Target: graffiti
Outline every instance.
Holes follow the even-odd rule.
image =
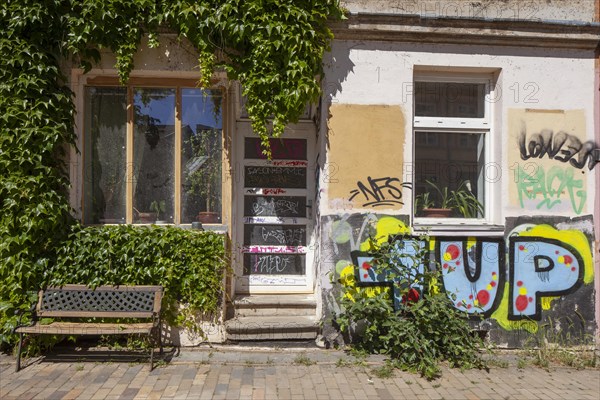
[[[242,252],[247,253],[306,253],[308,249],[304,246],[262,246],[251,245],[247,246],[242,246]]]
[[[274,161],[273,160],[272,165],[277,166],[308,166],[308,162],[306,161],[294,160],[296,161]]]
[[[429,237],[429,244],[418,237],[405,236],[395,245],[399,254],[403,254],[405,258],[398,258],[397,264],[423,271],[424,265],[415,265],[410,256],[410,249],[429,249],[429,268],[438,268],[441,273],[440,287],[453,301],[454,306],[474,318],[474,324],[482,315],[505,342],[518,347],[526,338],[521,332],[535,333],[550,320],[563,322],[560,328],[553,327],[572,337],[577,336],[593,335],[596,324],[594,294],[594,266],[591,245],[594,236],[592,215],[574,218],[556,217],[529,217],[507,218],[505,237]],[[407,225],[396,217],[367,214],[325,218],[323,233],[330,238],[323,260],[330,265],[330,270],[347,290],[344,295],[356,299],[375,296],[383,292],[391,292],[395,308],[401,307],[404,300],[400,295],[407,287],[400,288],[395,278],[378,269],[369,250],[396,235],[408,233]],[[416,286],[411,293],[418,296],[422,289]],[[334,310],[340,305],[332,305],[326,305]],[[574,319],[581,321],[579,325],[571,323]]]
[[[527,163],[524,167],[518,165],[516,171],[516,182],[519,201],[522,208],[526,206],[524,201],[540,201],[534,206],[538,209],[544,208],[551,209],[562,202],[561,198],[567,195],[569,199],[571,207],[575,213],[580,214],[584,208],[587,197],[583,179],[576,179],[574,175],[575,171],[571,167],[561,168],[555,165],[546,171],[542,166]]]
[[[267,285],[271,286],[278,285],[303,285],[307,283],[305,278],[291,276],[281,275],[249,275],[248,280],[249,284],[256,285]]]
[[[244,186],[250,188],[306,188],[306,183],[307,169],[303,167],[278,167],[244,166]]]
[[[287,243],[302,244],[305,240],[305,230],[301,228],[299,229],[276,229],[261,227],[261,237],[264,242],[269,242],[270,237],[271,238],[280,244],[289,244]]]
[[[266,214],[276,214],[284,212],[298,213],[298,207],[300,203],[286,200],[277,200],[270,203],[266,203],[260,204],[255,203],[253,206],[253,210],[257,215]]]
[[[573,293],[582,284],[583,272],[583,261],[579,252],[567,244],[557,240],[540,237],[512,237],[510,241],[510,248],[509,252],[511,256],[509,305],[509,312],[508,319],[513,320],[528,319],[541,320],[541,298],[557,296]]]
[[[244,203],[244,209],[245,215],[258,216],[270,216],[293,217],[304,217],[306,214],[306,202],[305,197],[289,197],[257,196],[245,196]]]
[[[487,317],[498,307],[503,291],[505,280],[503,241],[494,239],[479,239],[475,240],[466,238],[462,240],[442,240],[436,241],[436,257],[441,266],[444,288],[459,310],[472,314],[481,314]]]
[[[283,189],[279,188],[274,188],[276,189],[263,189],[263,193],[266,195],[273,194],[284,194],[287,192]]]
[[[406,292],[407,287],[401,283],[404,277],[392,273],[388,270],[382,271],[377,269],[373,261],[373,257],[367,252],[355,251],[352,255],[353,262],[356,267],[355,273],[356,277],[355,282],[357,286],[387,286],[393,293],[394,310],[399,310],[406,301],[403,297],[402,293]],[[411,275],[423,274],[425,269],[424,265],[418,261],[417,254],[425,249],[427,245],[426,241],[415,238],[395,241],[392,250],[394,254],[392,258],[396,265],[400,265],[404,268],[411,270]],[[422,288],[412,284],[410,292],[416,300],[422,292]]]
[[[272,216],[273,217],[244,217],[242,221],[246,224],[251,224],[256,223],[254,224],[267,223],[277,223],[298,224],[298,218],[288,218]]]
[[[265,274],[270,275],[275,274],[290,275],[288,274],[297,275],[304,274],[304,255],[296,254],[267,254],[253,253],[244,255],[244,266],[246,275],[257,274]]]
[[[521,158],[525,160],[532,158],[542,158],[546,156],[550,159],[569,164],[578,169],[582,169],[587,165],[588,170],[592,170],[600,161],[595,155],[600,150],[596,144],[592,141],[583,142],[575,136],[562,131],[555,133],[551,130],[545,129],[540,132],[533,134],[528,137],[524,131],[521,131],[518,140]]]
[[[401,183],[398,178],[386,177],[373,179],[369,176],[366,184],[360,181],[357,182],[357,189],[355,189],[350,192],[351,196],[348,200],[353,201],[355,197],[362,195],[365,202],[361,205],[364,207],[373,207],[386,206],[403,205],[402,196],[402,188],[412,188],[411,183],[407,182]]]

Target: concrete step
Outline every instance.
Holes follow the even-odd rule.
[[[225,322],[228,340],[238,341],[259,340],[283,340],[306,339],[312,339],[316,338],[319,328],[319,322],[314,314],[311,316],[266,316],[236,317]]]
[[[277,316],[314,316],[316,313],[316,301],[313,294],[283,294],[279,295],[238,295],[234,300],[232,306],[234,311],[231,315],[235,317]]]

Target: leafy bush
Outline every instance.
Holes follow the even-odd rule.
[[[0,296],[0,322],[2,329],[0,340],[14,344],[14,338],[9,334],[16,322],[14,312],[17,308],[26,309],[30,303],[31,293],[47,285],[86,284],[94,287],[101,285],[161,285],[165,288],[163,304],[164,316],[168,323],[193,329],[197,329],[194,319],[194,312],[208,313],[215,312],[218,308],[223,290],[222,280],[225,263],[223,235],[209,232],[200,232],[165,226],[138,227],[129,225],[84,227],[74,225],[66,241],[58,248],[56,260],[52,262],[40,262],[35,269],[24,271],[4,271],[4,288]],[[184,305],[183,310],[178,307]]]
[[[450,366],[463,368],[484,367],[484,361],[480,358],[479,351],[483,344],[479,336],[472,332],[466,316],[454,307],[449,297],[439,289],[440,273],[437,269],[429,270],[429,254],[423,247],[416,247],[413,251],[403,252],[402,241],[393,241],[372,248],[374,269],[377,275],[384,275],[389,280],[393,280],[400,291],[401,304],[398,310],[394,309],[391,290],[373,290],[373,288],[357,288],[353,279],[341,279],[343,296],[341,302],[344,311],[336,319],[343,331],[350,334],[354,346],[360,350],[389,355],[394,365],[404,370],[419,372],[430,380],[440,375],[439,362],[448,361]]]

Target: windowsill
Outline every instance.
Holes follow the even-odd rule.
[[[149,226],[165,226],[176,227],[182,229],[192,229],[192,225],[188,223],[189,224],[184,224],[176,225],[172,223],[162,223],[158,224],[150,223],[134,223],[129,225],[136,227]],[[203,224],[202,227],[204,231],[208,231],[220,233],[228,233],[228,225],[224,224]],[[86,224],[83,226],[107,226],[128,225],[124,222],[119,223],[110,223],[90,224]]]
[[[207,231],[209,231],[219,233],[227,233],[228,231],[228,225],[224,224],[202,224],[202,230]],[[182,224],[184,225],[179,225],[180,228],[185,229],[192,229],[192,225],[190,224]]]
[[[466,220],[439,218],[418,218],[413,221],[413,234],[428,234],[436,236],[455,236],[459,235],[466,236],[503,236],[505,227],[502,225],[496,224],[483,220],[470,219]]]

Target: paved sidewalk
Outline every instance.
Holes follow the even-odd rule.
[[[492,367],[490,371],[445,369],[440,379],[428,381],[414,374],[395,370],[390,378],[378,378],[373,370],[383,365],[382,357],[369,357],[365,363],[343,352],[311,348],[277,349],[248,348],[235,346],[222,346],[214,348],[185,349],[168,363],[161,363],[150,373],[148,363],[101,361],[70,361],[53,362],[51,357],[26,361],[25,368],[18,373],[14,373],[14,358],[0,355],[0,399],[281,399],[404,399],[419,400],[448,399],[546,399],[600,400],[600,369],[577,370],[565,367],[553,367],[548,371],[530,366],[520,369],[508,357],[501,367]]]

